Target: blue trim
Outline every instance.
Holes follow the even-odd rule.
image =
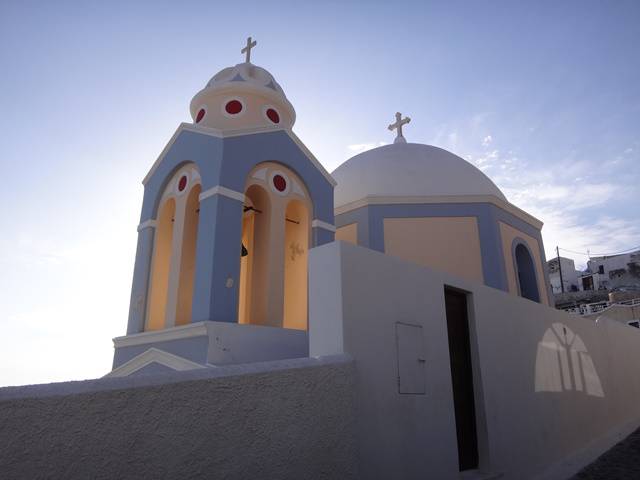
[[[369,248],[369,211],[367,206],[335,216],[335,226],[338,228],[355,223],[357,224],[357,239],[358,245]]]
[[[504,291],[508,291],[508,284],[505,268],[500,233],[492,203],[473,203],[465,204],[405,204],[383,205],[368,205],[336,216],[336,223],[338,227],[357,222],[358,226],[358,244],[384,253],[384,218],[391,218],[458,217],[467,217],[471,216],[477,219],[483,274],[485,284]]]
[[[146,182],[140,221],[156,218],[161,196],[177,169],[188,163],[194,163],[200,174],[202,192],[219,185],[242,193],[250,171],[258,164],[269,161],[282,164],[296,173],[307,188],[313,208],[312,218],[334,225],[333,202],[333,185],[285,131],[279,131],[225,138],[219,138],[198,132],[182,130]],[[203,200],[200,205],[200,217],[196,247],[196,266],[192,307],[192,322],[208,320],[224,322],[237,322],[238,295],[242,222],[242,202],[219,195],[214,195]],[[140,234],[133,284],[128,333],[138,332],[144,329],[145,307],[140,316],[133,302],[142,294],[146,303],[153,241],[153,233]],[[334,232],[316,228],[312,232],[312,247],[334,241]],[[234,280],[231,288],[226,287],[228,278]]]
[[[335,236],[334,232],[318,227],[312,228],[312,246],[311,248],[325,244],[333,242],[335,240]]]
[[[138,237],[133,276],[127,330],[127,334],[139,333],[145,330],[144,329],[148,299],[148,289],[150,276],[155,228],[147,227],[138,232]]]
[[[196,132],[183,130],[179,134],[146,183],[140,222],[150,218],[156,218],[159,200],[166,185],[175,171],[185,164],[190,162],[195,164],[202,178],[202,191],[220,185],[239,192],[243,192],[248,173],[257,165],[266,161],[280,163],[293,171],[302,179],[310,194],[314,210],[312,218],[334,225],[333,202],[333,186],[286,132],[279,131],[225,138],[219,138]]]
[[[207,335],[202,336],[171,340],[149,344],[135,345],[116,348],[114,354],[113,369],[118,367],[153,347],[184,358],[203,365],[207,363],[207,355],[209,344],[209,339]]]
[[[223,155],[223,144],[222,139],[194,132],[183,130],[178,135],[171,148],[167,151],[146,183],[145,188],[141,216],[141,222],[147,219],[156,218],[160,198],[167,184],[177,169],[188,163],[194,163],[201,176],[202,192],[219,184]]]
[[[296,173],[303,181],[310,195],[314,210],[312,218],[334,225],[333,198],[333,186],[285,131],[276,131],[266,133],[224,138],[224,161],[222,165],[220,177],[220,184],[237,191],[243,192],[247,178],[251,170],[257,165],[264,162],[273,162],[282,164]]]
[[[520,237],[516,237],[512,242],[511,247],[512,260],[514,269],[517,288],[517,292],[520,297],[528,299],[542,304],[539,286],[539,280],[534,256],[526,240]],[[520,282],[520,266],[517,260],[516,253],[516,248],[521,245],[526,249],[533,272],[535,292],[534,298],[525,297],[522,293],[522,288]]]
[[[475,203],[463,204],[405,204],[383,205],[368,205],[336,216],[335,223],[338,228],[353,223],[358,223],[358,245],[384,252],[384,235],[383,222],[384,218],[405,218],[473,216],[477,217],[482,257],[483,274],[486,285],[508,292],[508,281],[499,222],[502,222],[537,240],[542,264],[539,266],[545,277],[549,300],[553,298],[551,293],[545,267],[546,263],[543,242],[540,230],[512,214],[493,204],[487,203]],[[536,266],[536,275],[538,275],[538,266]]]
[[[550,305],[553,306],[553,296],[546,266],[546,256],[541,231],[517,217],[495,206],[493,206],[496,213],[496,219],[534,238],[538,243],[538,247],[541,263],[539,266],[542,273],[548,300]],[[538,274],[537,268],[535,273]]]
[[[141,221],[156,218],[162,193],[177,170],[187,163],[193,163],[200,172],[202,192],[219,185],[242,193],[250,171],[258,164],[269,161],[279,163],[294,171],[301,179],[310,195],[313,208],[312,218],[333,225],[333,185],[285,131],[279,131],[222,138],[182,129],[147,180],[142,204]],[[242,233],[242,202],[218,194],[201,201],[196,248],[196,265],[191,322],[210,320],[221,322],[238,322],[238,283],[240,275],[240,249]],[[134,333],[143,331],[146,308],[136,308],[136,299],[142,295],[146,303],[151,267],[151,253],[153,246],[153,231],[144,230],[139,234],[127,332]],[[334,232],[316,228],[312,232],[312,247],[334,241]],[[226,287],[228,278],[234,280],[231,288]]]
[[[203,200],[200,205],[200,219],[196,249],[196,265],[192,311],[192,323],[207,320],[223,322],[237,322],[238,294],[243,202],[219,195],[214,195]],[[227,287],[227,279],[232,279],[233,283],[231,288]]]

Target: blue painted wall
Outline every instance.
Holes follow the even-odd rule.
[[[508,284],[499,225],[501,221],[536,239],[539,243],[543,270],[546,263],[541,233],[539,230],[510,213],[490,203],[452,203],[448,204],[404,204],[382,205],[368,205],[336,216],[335,221],[337,228],[357,222],[358,244],[381,252],[385,252],[384,241],[384,228],[383,223],[385,218],[410,218],[472,216],[477,218],[482,259],[482,265],[485,285],[508,292]]]
[[[283,164],[299,175],[309,192],[313,206],[313,218],[333,225],[333,186],[322,173],[285,131],[278,131],[225,138],[218,138],[204,133],[182,130],[146,181],[140,223],[156,218],[162,193],[177,169],[186,163],[194,163],[200,172],[203,192],[219,185],[243,194],[248,173],[258,164],[269,161]],[[192,322],[208,320],[236,323],[237,317],[241,235],[242,202],[218,194],[202,200],[200,207],[200,216],[196,249],[196,265],[192,314]],[[154,231],[151,227],[139,232],[127,334],[141,332],[144,328]],[[312,234],[312,247],[334,241],[334,233],[314,227]]]

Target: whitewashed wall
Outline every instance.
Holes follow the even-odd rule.
[[[444,284],[471,292],[471,327],[474,382],[481,470],[512,479],[541,478],[566,478],[640,423],[640,330],[610,321],[594,323],[479,284],[468,282],[347,243],[337,242],[313,249],[310,256],[310,355],[349,353],[355,358],[357,433],[362,478],[458,478],[456,440],[444,301]],[[398,394],[398,358],[395,331],[397,321],[421,326],[424,340],[424,380],[427,392],[423,395]]]
[[[353,431],[352,390],[353,367],[349,358],[302,359],[260,363],[160,374],[0,389],[0,478],[5,479],[287,479],[317,479],[356,478]]]

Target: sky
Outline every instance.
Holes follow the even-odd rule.
[[[442,146],[475,164],[499,186],[511,202],[542,220],[547,258],[554,256],[556,245],[583,267],[587,255],[566,252],[613,253],[640,245],[640,164],[640,1],[513,1],[369,2],[330,1],[296,2],[167,2],[43,2],[0,0],[0,165],[1,169],[0,212],[5,220],[0,231],[0,386],[95,378],[110,371],[113,352],[111,338],[125,334],[143,186],[141,181],[180,123],[189,120],[189,101],[217,71],[244,60],[240,52],[249,34],[259,43],[252,53],[252,62],[268,69],[280,83],[297,112],[295,132],[330,172],[355,153],[394,141],[387,128],[397,110],[413,119],[403,130],[408,141]]]

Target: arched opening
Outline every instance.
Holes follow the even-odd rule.
[[[242,226],[242,245],[238,246],[240,257],[240,274],[238,319],[239,323],[265,324],[267,313],[267,291],[270,233],[270,218],[271,212],[269,196],[263,188],[257,185],[252,185],[246,190]]]
[[[528,249],[523,243],[518,243],[515,248],[514,257],[515,255],[516,270],[519,288],[519,294],[523,297],[532,300],[536,302],[540,302],[540,297],[537,282],[534,262]]]
[[[196,253],[196,242],[198,229],[200,204],[199,203],[199,197],[201,190],[200,184],[196,184],[191,189],[187,197],[185,205],[181,259],[178,293],[178,300],[175,325],[184,325],[190,323],[191,319],[192,304],[194,281]]]
[[[287,205],[285,213],[284,270],[284,314],[283,327],[303,330],[307,330],[307,279],[309,238],[310,234],[309,225],[309,214],[307,206],[302,201],[292,200]]]
[[[165,328],[165,322],[171,258],[173,238],[173,223],[175,218],[176,204],[174,199],[170,198],[164,202],[160,209],[157,224],[152,266],[151,281],[148,308],[148,313],[146,325],[146,330],[157,330]]]

